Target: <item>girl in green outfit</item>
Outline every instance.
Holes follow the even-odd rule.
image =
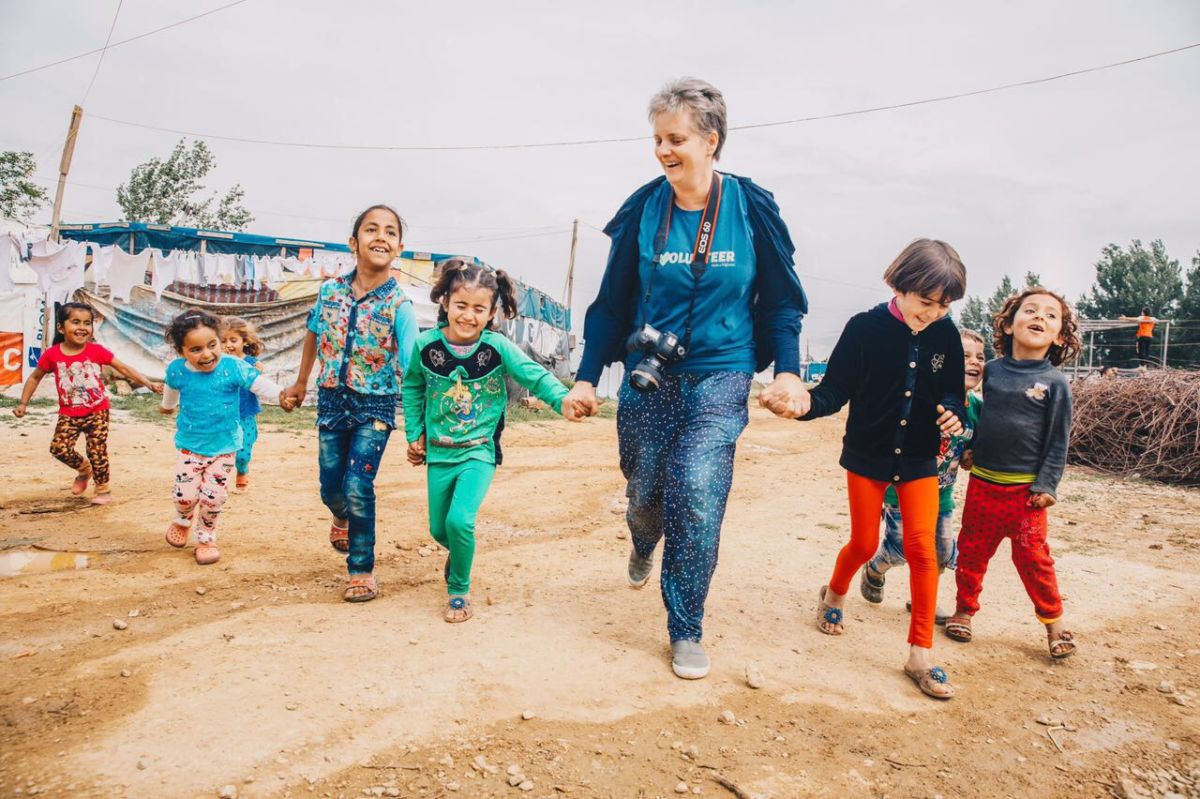
[[[493,271],[459,259],[447,261],[429,297],[440,304],[438,327],[420,334],[403,380],[402,395],[409,462],[414,465],[427,464],[430,527],[433,538],[450,552],[445,569],[449,599],[444,617],[447,622],[464,622],[472,616],[469,589],[475,546],[475,518],[501,459],[500,439],[507,402],[505,379],[508,375],[570,421],[579,421],[580,415],[574,403],[562,403],[568,391],[557,378],[533,361],[506,337],[489,329],[500,307],[509,320],[517,315],[515,285],[503,271]]]

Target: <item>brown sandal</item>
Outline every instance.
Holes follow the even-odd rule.
[[[349,583],[343,593],[343,599],[348,602],[360,603],[375,599],[378,594],[378,586],[373,574],[358,574],[351,575]]]
[[[460,623],[469,620],[473,615],[470,598],[467,596],[460,596],[456,595],[450,597],[444,615],[444,620],[449,623]]]
[[[933,698],[941,700],[947,700],[953,697],[955,693],[955,689],[950,683],[945,671],[939,666],[924,670],[911,670],[905,667],[903,672],[917,684],[922,693]],[[937,690],[937,686],[941,686],[942,690]]]
[[[817,610],[817,628],[822,632],[828,635],[839,636],[845,632],[843,623],[844,613],[842,609],[829,606],[825,602],[825,597],[829,587],[827,585],[821,587],[819,594],[819,602]]]
[[[1072,632],[1064,630],[1059,633],[1055,638],[1048,638],[1048,643],[1050,655],[1053,659],[1063,659],[1069,657],[1075,653],[1077,648]]]
[[[348,552],[349,548],[349,544],[348,527],[341,527],[331,523],[329,538],[329,542],[334,549],[340,552]]]
[[[971,626],[971,617],[961,614],[956,613],[947,620],[945,624],[945,632],[948,637],[955,641],[966,643],[970,642],[973,638],[973,634]]]

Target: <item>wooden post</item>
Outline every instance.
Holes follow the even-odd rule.
[[[1169,342],[1170,324],[1170,320],[1167,320],[1164,327],[1164,335],[1162,351],[1162,360],[1161,367],[1165,369],[1167,366],[1167,361]]]
[[[65,141],[59,169],[59,177],[52,215],[50,236],[52,240],[58,241],[62,204],[66,180],[69,172],[76,140],[78,134],[83,111],[77,104],[73,109],[67,137]]]
[[[569,317],[572,309],[573,285],[574,273],[578,242],[579,219],[573,219],[572,236],[565,290],[564,305]],[[569,323],[565,331],[564,347],[565,355],[569,361],[570,355],[570,326]]]

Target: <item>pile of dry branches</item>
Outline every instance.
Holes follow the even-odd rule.
[[[1138,474],[1142,477],[1188,485],[1200,485],[1200,373],[1165,370],[1149,372],[1143,377],[1116,380],[1090,379],[1073,383],[1074,421],[1068,458],[1071,463],[1089,466],[1105,472],[1124,475]]]

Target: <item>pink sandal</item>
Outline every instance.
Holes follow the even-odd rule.
[[[83,494],[87,489],[91,475],[90,471],[86,474],[78,474],[74,480],[71,487],[71,494],[77,496]]]
[[[182,548],[186,546],[191,527],[181,525],[177,522],[173,521],[168,527],[165,538],[166,542],[173,547],[178,548]]]
[[[195,549],[194,556],[197,564],[202,565],[209,565],[217,562],[220,557],[220,552],[215,544],[198,544]]]
[[[102,506],[110,504],[114,501],[111,493],[106,491],[104,492],[98,493],[91,499],[90,504],[98,506]]]

